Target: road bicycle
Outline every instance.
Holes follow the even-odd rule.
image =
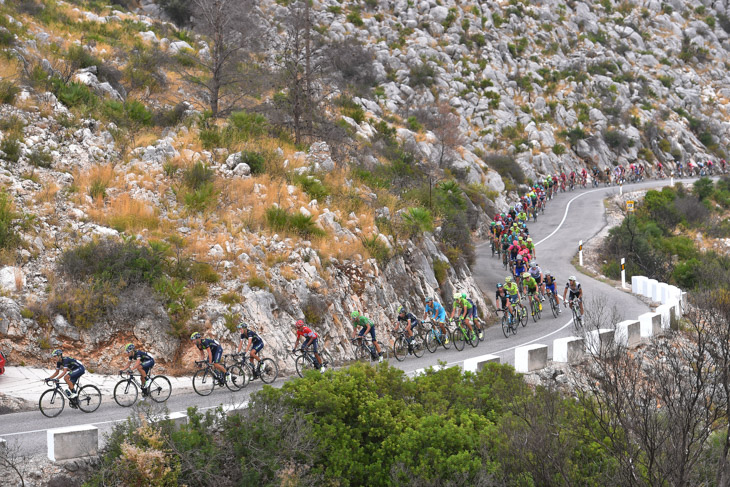
[[[444,349],[450,349],[452,340],[449,335],[449,331],[447,327],[444,327],[446,332],[444,334],[439,325],[431,321],[422,323],[428,328],[426,333],[425,344],[430,353],[435,353],[439,346],[443,346]]]
[[[160,403],[164,402],[171,396],[171,383],[167,376],[148,374],[149,385],[146,388],[142,386],[141,382],[133,372],[129,370],[121,370],[118,375],[123,378],[114,386],[113,395],[115,401],[119,406],[126,407],[131,407],[137,400],[141,389],[143,399],[148,397],[155,402]]]
[[[101,393],[97,387],[93,385],[80,386],[80,382],[75,383],[75,388],[78,392],[78,396],[69,399],[60,385],[60,379],[53,379],[44,379],[44,382],[51,387],[42,394],[39,400],[39,409],[44,416],[51,418],[56,417],[61,414],[65,406],[66,399],[68,398],[70,407],[77,408],[86,413],[94,412],[99,406],[101,402]]]
[[[525,300],[525,296],[522,296],[518,302],[512,304],[512,306],[517,308],[516,313],[519,321],[524,328],[528,321],[527,312],[527,308],[523,305],[521,301]]]
[[[472,319],[472,325],[476,334],[479,339],[479,341],[484,341],[484,334],[483,332],[486,327],[486,324],[482,322],[482,321],[478,316]]]
[[[541,305],[539,297],[536,293],[529,293],[528,296],[528,301],[530,304],[531,315],[534,322],[541,318],[542,305]]]
[[[501,324],[502,330],[505,338],[509,338],[509,336],[517,333],[517,329],[519,325],[519,321],[514,319],[516,318],[507,310],[501,309],[497,309],[496,312],[497,314],[502,313]]]
[[[555,318],[557,318],[560,313],[559,304],[555,295],[550,289],[547,289],[547,293],[548,301],[550,305],[552,313]]]
[[[395,331],[392,334],[395,339],[393,346],[393,354],[398,361],[403,361],[408,354],[412,354],[418,358],[422,357],[425,352],[425,346],[424,339],[421,334],[413,329],[421,325],[416,324],[412,324],[412,328],[413,336],[409,340],[404,329]]]
[[[326,350],[321,350],[318,352],[322,361],[322,366],[321,368],[314,353],[307,347],[303,349],[301,348],[289,353],[295,357],[295,366],[298,376],[302,378],[308,370],[317,370],[324,371],[328,365],[333,363],[332,358]]]
[[[580,314],[580,298],[569,300],[569,302],[565,305],[571,308],[572,314],[572,320],[576,331],[582,329],[583,325],[582,318]]]
[[[256,379],[261,379],[264,384],[271,384],[278,378],[279,372],[279,368],[276,362],[270,358],[265,358],[258,354],[260,359],[255,366],[250,360],[250,356],[242,353],[230,355],[237,361],[230,368],[238,367],[231,372],[231,378],[247,376],[243,382],[239,381],[236,383],[241,384],[239,390],[244,387],[250,382]]]
[[[226,386],[230,390],[234,392],[240,389],[233,381],[227,380],[226,373],[223,373],[214,368],[213,364],[205,360],[195,362],[196,366],[200,368],[194,375],[192,379],[193,387],[196,393],[202,396],[207,396],[212,393],[216,386],[222,387]]]
[[[474,332],[470,332],[468,327],[464,325],[464,320],[460,318],[454,321],[456,326],[452,333],[453,340],[455,348],[459,351],[463,350],[467,342],[473,347],[477,347],[479,343],[479,338]]]
[[[365,362],[374,363],[379,361],[379,356],[372,340],[370,337],[358,336],[350,340],[353,346],[353,352],[356,360]],[[382,343],[380,343],[383,360],[387,360],[389,357],[389,347]]]

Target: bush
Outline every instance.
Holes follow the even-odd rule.
[[[609,147],[615,150],[623,150],[629,146],[629,141],[628,137],[619,131],[615,130],[608,129],[603,131],[603,136],[606,143]]]
[[[562,144],[556,143],[552,148],[553,153],[557,155],[562,155],[566,153],[566,149],[564,145]]]
[[[231,113],[229,120],[229,128],[235,131],[235,135],[238,140],[246,140],[251,137],[261,136],[266,134],[269,128],[268,121],[263,115],[242,111]]]
[[[12,201],[9,195],[4,191],[0,191],[0,249],[13,249],[18,245],[20,238],[15,229],[15,222],[19,216],[13,209]]]
[[[410,236],[415,236],[427,232],[431,232],[433,229],[433,218],[430,211],[424,208],[416,207],[418,208],[410,208],[402,214],[403,221],[407,231]]]
[[[266,164],[265,156],[260,153],[251,151],[242,151],[240,157],[241,162],[246,163],[250,168],[252,174],[260,174],[264,173]]]
[[[268,290],[269,286],[265,279],[262,278],[257,275],[253,275],[249,277],[247,282],[251,288],[258,288]]]
[[[48,152],[45,148],[41,148],[35,147],[28,156],[28,160],[30,164],[36,167],[48,168],[52,167],[53,158],[50,152]]]
[[[369,238],[363,238],[362,242],[364,246],[369,252],[371,257],[375,258],[381,266],[385,265],[391,257],[391,253],[389,247],[379,239],[377,234]]]
[[[15,35],[7,29],[0,27],[0,47],[4,48],[13,46],[15,43]]]
[[[170,109],[165,109],[165,108],[155,111],[153,115],[153,121],[154,125],[164,127],[172,127],[176,126],[183,121],[183,118],[188,108],[185,103],[179,103]]]
[[[328,189],[324,186],[320,180],[310,175],[302,174],[298,174],[293,177],[294,182],[301,187],[303,191],[312,198],[322,202],[330,193]]]
[[[20,141],[14,137],[5,137],[0,144],[0,150],[5,154],[4,159],[10,162],[16,163],[20,160],[21,152]]]
[[[704,200],[708,198],[713,193],[714,189],[714,183],[710,178],[706,177],[702,177],[696,181],[693,185],[693,192],[700,200]]]
[[[324,322],[328,312],[328,307],[326,301],[318,295],[310,295],[302,307],[302,311],[304,315],[304,319],[307,324],[320,325]]]
[[[352,11],[346,16],[346,20],[354,25],[359,27],[364,25],[364,23],[358,11]]]
[[[197,190],[210,183],[211,183],[214,177],[214,172],[205,164],[201,162],[197,162],[192,166],[183,172],[183,178],[184,184],[189,188],[193,190]]]
[[[191,188],[187,191],[183,191],[183,197],[184,205],[190,210],[200,212],[204,212],[212,207],[216,202],[217,192],[213,184],[208,181],[197,186],[197,188]]]
[[[518,163],[512,157],[505,155],[488,155],[483,158],[486,164],[498,172],[503,178],[508,177],[518,184],[523,184],[526,179],[522,170]]]
[[[107,182],[101,179],[94,179],[91,183],[88,190],[88,194],[93,200],[102,199],[106,199],[106,190],[108,186]]]
[[[209,150],[223,146],[223,137],[220,131],[215,128],[210,129],[201,129],[199,132],[199,138],[204,149]]]
[[[80,107],[84,106],[90,108],[94,107],[98,101],[98,97],[86,86],[77,82],[63,83],[58,80],[55,84],[56,88],[55,93],[59,100],[60,101],[69,108]]]
[[[16,96],[19,94],[20,90],[13,82],[6,80],[2,80],[0,83],[0,103],[4,104],[13,105],[15,101]]]
[[[435,69],[426,62],[422,62],[422,63],[411,68],[410,73],[410,86],[414,88],[419,86],[428,87],[432,86],[434,83]]]
[[[159,0],[159,4],[170,19],[179,27],[184,27],[190,24],[191,17],[193,16],[193,2],[189,0]]]
[[[433,264],[433,269],[435,277],[440,287],[443,284],[448,276],[448,270],[450,267],[449,262],[437,259],[434,259]]]
[[[280,231],[291,232],[305,238],[312,237],[322,237],[326,233],[316,225],[312,217],[299,213],[299,212],[292,214],[281,208],[272,206],[266,210],[266,220],[269,227],[276,231]]]

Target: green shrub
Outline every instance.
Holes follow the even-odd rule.
[[[4,104],[13,105],[16,97],[20,93],[20,88],[18,87],[12,82],[8,80],[2,80],[0,83],[0,103]]]
[[[178,27],[184,27],[190,24],[191,17],[193,16],[193,10],[194,4],[188,0],[160,0],[159,3],[163,10]]]
[[[674,78],[670,76],[666,75],[660,75],[658,78],[662,85],[667,88],[671,88]]]
[[[99,98],[86,86],[76,82],[72,82],[65,84],[59,81],[55,83],[56,87],[55,93],[59,100],[60,101],[69,108],[80,107],[84,106],[90,108],[96,106]]]
[[[252,174],[260,174],[264,173],[266,164],[265,156],[260,153],[251,151],[241,151],[241,162],[246,163],[250,168]]]
[[[630,142],[627,136],[617,130],[608,129],[603,131],[603,136],[606,143],[609,147],[615,150],[622,150],[628,147]]]
[[[251,288],[258,288],[268,290],[269,286],[266,280],[254,274],[250,276],[247,282]]]
[[[325,199],[330,194],[328,189],[323,185],[321,181],[313,176],[304,174],[296,174],[293,178],[294,183],[301,187],[303,191],[312,198],[321,201]]]
[[[407,120],[407,124],[409,129],[415,132],[419,132],[423,130],[423,126],[418,120],[415,116],[409,116]]]
[[[411,87],[415,87],[422,86],[427,88],[433,85],[435,81],[434,82],[435,69],[426,62],[421,62],[420,64],[411,68],[409,78]]]
[[[391,252],[388,246],[379,239],[377,234],[367,238],[368,237],[362,239],[363,244],[370,254],[370,256],[376,259],[381,266],[385,265],[391,257]]]
[[[664,152],[670,152],[671,148],[671,146],[670,142],[666,139],[661,139],[658,144],[658,147]]]
[[[524,173],[518,163],[512,157],[505,155],[489,155],[484,157],[485,163],[498,172],[503,178],[508,177],[518,184],[521,184],[525,182],[525,178]]]
[[[4,48],[13,46],[15,43],[15,35],[8,30],[4,28],[0,28],[0,47]]]
[[[316,225],[312,217],[299,213],[299,212],[292,214],[281,208],[273,206],[266,210],[266,220],[269,227],[276,231],[290,232],[305,238],[312,237],[322,237],[326,233]]]
[[[268,132],[269,127],[267,119],[263,115],[242,111],[234,112],[229,116],[229,128],[235,131],[235,135],[238,140],[246,140],[249,138],[264,135]]]
[[[216,283],[220,281],[220,276],[210,264],[203,262],[195,262],[191,266],[190,270],[192,277],[195,281],[203,282],[211,284]]]
[[[619,261],[615,260],[611,260],[606,263],[602,265],[601,270],[604,275],[611,279],[619,279],[621,275],[621,267]]]
[[[223,137],[220,131],[215,128],[210,129],[201,129],[199,132],[199,138],[204,149],[209,150],[223,146]]]
[[[65,61],[69,63],[76,70],[83,69],[94,66],[99,66],[103,62],[91,54],[81,45],[71,45],[68,50],[65,56]]]
[[[0,150],[5,154],[4,159],[11,162],[17,163],[20,159],[21,153],[20,141],[14,137],[5,137],[0,144]]]
[[[100,199],[106,198],[106,191],[108,187],[108,183],[101,179],[94,179],[89,186],[88,193],[91,198],[95,200]]]
[[[193,190],[197,190],[210,183],[211,183],[214,177],[214,172],[205,164],[201,162],[197,162],[192,166],[183,172],[183,180],[186,186]]]
[[[30,164],[36,167],[49,168],[52,166],[53,158],[50,152],[48,152],[45,148],[39,147],[35,147],[28,156],[28,160]]]
[[[0,190],[0,249],[12,249],[20,243],[20,238],[15,228],[15,224],[19,216],[13,209],[12,201],[9,195],[4,191]]]
[[[219,301],[227,305],[232,305],[241,303],[241,297],[238,293],[234,292],[228,292],[220,296]]]
[[[211,208],[216,202],[217,192],[213,184],[208,182],[199,185],[195,188],[189,188],[189,190],[183,192],[183,198],[184,204],[189,210],[199,212],[204,212]]]
[[[358,11],[352,11],[346,16],[346,20],[354,25],[359,27],[364,25],[364,23]]]
[[[562,155],[566,153],[566,149],[564,145],[559,143],[556,143],[552,148],[553,153],[557,155]]]
[[[433,269],[435,277],[440,287],[444,283],[448,276],[448,269],[450,268],[450,264],[446,261],[445,261],[436,258],[433,262]]]
[[[431,212],[424,208],[417,207],[415,208],[410,208],[402,214],[404,224],[409,235],[413,236],[427,232],[431,232],[433,229],[433,218]]]

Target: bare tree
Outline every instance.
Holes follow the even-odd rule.
[[[433,133],[436,139],[436,144],[437,151],[435,157],[435,162],[441,167],[454,161],[456,157],[456,149],[466,141],[460,128],[460,117],[456,114],[447,102],[439,102],[426,121],[426,125]]]
[[[178,53],[178,64],[176,68],[186,82],[198,89],[214,118],[226,114],[232,109],[245,97],[255,92],[261,69],[255,61],[254,55],[263,40],[262,21],[252,1],[248,0],[192,0],[193,24],[195,31],[205,36],[209,43],[208,48],[199,53],[184,49]]]
[[[24,466],[27,460],[24,456],[20,454],[20,448],[16,445],[14,446],[0,445],[0,477],[10,485],[16,485],[25,486],[24,479],[25,470]]]

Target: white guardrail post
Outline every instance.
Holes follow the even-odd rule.
[[[624,289],[627,287],[626,284],[625,262],[625,258],[621,258],[621,275],[622,289]]]
[[[90,425],[79,425],[77,426],[65,427],[47,430],[47,455],[50,460],[54,462],[64,460],[68,460],[98,455],[99,448],[98,444],[99,431],[97,427]]]
[[[583,242],[581,239],[579,242],[579,265],[582,266],[583,266]]]

